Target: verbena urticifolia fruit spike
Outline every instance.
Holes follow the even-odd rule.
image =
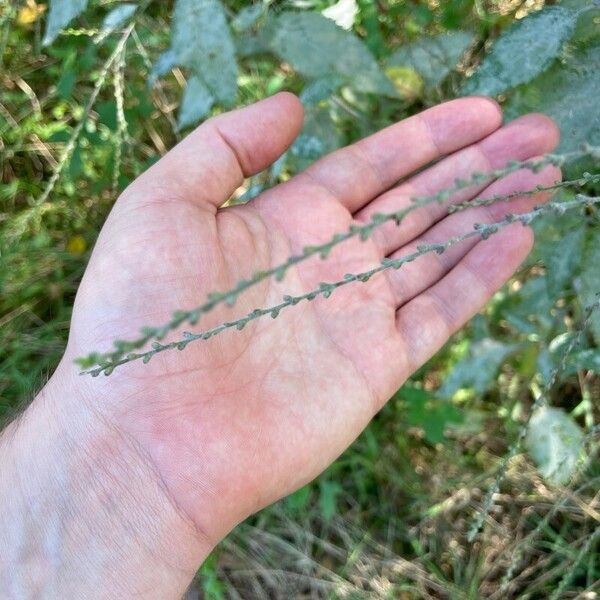
[[[143,327],[138,338],[131,340],[118,340],[113,343],[113,350],[105,353],[94,352],[76,361],[84,370],[98,365],[104,368],[112,364],[121,364],[124,358],[140,349],[153,340],[161,340],[171,331],[186,323],[195,325],[203,315],[211,311],[219,304],[234,305],[239,295],[255,285],[272,277],[279,281],[283,279],[288,269],[314,256],[326,259],[333,248],[351,238],[368,239],[374,230],[390,220],[398,225],[409,213],[427,204],[445,202],[456,192],[474,185],[487,183],[522,169],[526,169],[537,172],[549,165],[561,166],[567,162],[585,157],[595,157],[600,153],[600,149],[588,145],[577,151],[560,155],[552,154],[533,160],[509,162],[506,167],[485,173],[475,173],[469,179],[461,180],[457,179],[453,185],[432,195],[414,197],[410,205],[395,212],[374,214],[368,223],[351,225],[347,231],[336,234],[328,241],[320,245],[306,246],[300,254],[291,256],[286,261],[269,269],[256,272],[247,279],[241,279],[231,290],[210,293],[203,304],[189,311],[176,311],[169,322],[157,327]],[[502,200],[509,196],[481,200],[481,204]],[[519,195],[536,194],[540,188],[529,191],[519,192]],[[573,180],[572,185],[580,185],[581,180]],[[561,183],[559,187],[564,187],[566,183]]]
[[[206,331],[197,333],[185,332],[181,340],[165,344],[155,340],[152,344],[152,349],[141,353],[131,352],[114,360],[110,360],[110,355],[95,355],[97,367],[84,371],[84,374],[98,375],[102,373],[108,375],[112,373],[115,367],[140,359],[147,364],[155,354],[172,349],[184,350],[188,344],[198,340],[206,340],[229,329],[243,329],[249,322],[268,315],[275,319],[282,310],[304,301],[311,301],[320,296],[327,298],[339,288],[355,282],[366,282],[379,273],[389,269],[399,269],[405,264],[413,261],[426,254],[433,253],[441,254],[449,247],[471,238],[477,237],[487,239],[505,227],[518,222],[526,226],[541,215],[550,213],[561,214],[576,207],[589,206],[600,203],[600,198],[579,195],[576,199],[566,202],[553,202],[536,207],[532,211],[520,214],[509,214],[503,219],[497,222],[486,224],[476,224],[471,231],[451,238],[442,243],[426,244],[417,247],[416,251],[395,259],[384,258],[381,263],[369,270],[353,274],[347,274],[340,280],[332,282],[323,282],[316,288],[298,296],[284,295],[280,304],[254,310],[241,318],[223,323]]]

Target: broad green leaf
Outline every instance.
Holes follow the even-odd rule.
[[[304,87],[299,97],[303,104],[308,107],[317,105],[321,102],[327,99],[340,88],[344,81],[343,79],[334,76],[332,77],[321,78],[310,82]]]
[[[450,397],[461,388],[472,388],[477,394],[481,394],[488,390],[494,381],[498,370],[508,356],[519,347],[515,344],[505,344],[489,338],[474,343],[470,346],[468,354],[455,365],[438,392],[441,397]]]
[[[95,111],[99,117],[99,122],[101,123],[113,131],[116,131],[118,126],[117,117],[117,109],[115,99],[103,102],[98,102],[95,106]]]
[[[431,88],[438,86],[457,65],[465,52],[473,42],[475,36],[469,32],[455,31],[418,39],[417,41],[397,49],[390,57],[387,62],[388,66],[406,66],[412,68],[421,76],[427,87]]]
[[[259,3],[241,9],[231,23],[233,31],[242,32],[252,28],[266,12],[266,5]]]
[[[177,58],[178,64],[190,68],[193,74],[202,80],[214,98],[226,106],[230,106],[234,103],[237,91],[237,66],[235,56],[235,49],[223,7],[218,0],[177,0],[174,9],[171,46]]]
[[[178,117],[178,127],[181,129],[187,127],[196,123],[207,115],[214,103],[215,99],[206,86],[198,77],[192,76],[188,81],[182,99]]]
[[[394,97],[398,97],[395,88],[381,70],[375,59],[361,41],[355,36],[337,26],[334,22],[318,13],[310,12],[284,12],[277,17],[271,42],[271,48],[280,58],[287,62],[304,76],[314,79],[331,76],[346,77],[348,81],[356,90]]]
[[[600,110],[598,110],[598,99],[600,95],[600,44],[574,50],[565,62],[558,61],[545,73],[529,84],[519,89],[506,107],[507,117],[514,117],[532,110],[544,112],[553,118],[561,128],[561,141],[558,152],[568,152],[576,149],[583,143],[600,144]]]
[[[592,305],[596,302],[598,298],[597,294],[600,293],[600,228],[596,227],[589,233],[582,259],[582,268],[579,279],[578,293],[581,303],[584,308]],[[596,342],[600,345],[600,308],[596,308],[591,316],[590,323],[590,328]]]
[[[77,53],[74,49],[64,62],[61,71],[61,75],[56,85],[58,96],[63,99],[68,99],[72,94],[77,78],[77,72],[74,67],[77,57]]]
[[[56,38],[62,29],[63,29],[69,24],[71,20],[80,15],[87,8],[87,0],[50,0],[49,11],[43,43],[45,45],[52,43]]]
[[[571,41],[577,44],[600,43],[600,27],[598,26],[600,15],[600,3],[596,0],[562,0],[561,5],[568,8],[579,11],[579,18],[577,23],[575,32]]]
[[[125,3],[119,5],[107,14],[103,21],[102,29],[104,33],[113,31],[117,29],[127,22],[137,9],[137,4]]]
[[[255,22],[253,26],[239,32],[235,38],[236,52],[239,57],[247,57],[262,54],[270,54],[272,50],[271,47],[271,42],[276,25],[276,19],[270,12],[266,12]]]
[[[306,110],[303,129],[289,150],[289,159],[292,169],[297,172],[303,169],[320,157],[338,148],[341,142],[339,132],[327,109],[314,108]]]
[[[473,76],[467,80],[463,88],[463,94],[497,95],[533,79],[548,68],[560,53],[563,46],[573,34],[579,12],[556,6],[550,6],[532,14],[513,24],[497,39],[488,55],[485,57]]]
[[[582,254],[586,231],[585,224],[569,232],[565,232],[561,237],[546,244],[540,252],[541,257],[546,267],[546,280],[549,294],[552,298],[557,299],[576,275],[582,262]]]
[[[455,424],[463,422],[464,416],[454,405],[447,401],[437,398],[430,393],[420,388],[405,386],[398,391],[398,396],[404,399],[408,405],[407,418],[409,424],[423,429],[426,441],[433,445],[444,442],[444,431],[451,423]]]
[[[532,415],[525,440],[525,444],[528,452],[536,464],[543,477],[553,484],[566,484],[575,470],[583,449],[583,432],[570,416],[562,410],[557,408],[542,407]]]
[[[508,297],[500,311],[503,318],[519,332],[526,334],[534,334],[538,335],[549,330],[553,326],[554,318],[551,311],[555,301],[549,295],[545,276],[528,279],[519,290]]]

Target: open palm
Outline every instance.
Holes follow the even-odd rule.
[[[119,429],[151,460],[174,502],[212,540],[217,540],[242,518],[313,479],[350,444],[395,390],[489,299],[519,265],[533,243],[531,230],[515,224],[487,241],[465,241],[441,255],[429,255],[402,268],[338,290],[328,299],[321,298],[283,311],[279,318],[254,320],[242,332],[230,331],[207,341],[190,344],[186,350],[160,353],[147,365],[138,362],[125,365],[108,378],[86,379],[86,396],[92,409]],[[142,326],[165,323],[175,309],[190,309],[202,303],[209,292],[226,290],[255,271],[273,267],[306,245],[324,242],[353,223],[368,220],[373,213],[396,210],[408,204],[411,196],[432,193],[476,172],[501,167],[510,159],[526,159],[551,150],[558,140],[555,125],[542,115],[530,115],[502,128],[498,105],[485,98],[465,98],[437,106],[320,160],[303,173],[243,206],[220,208],[245,177],[267,167],[286,149],[300,130],[303,110],[294,95],[281,94],[205,123],[126,190],[113,209],[100,236],[77,297],[68,349],[60,370],[75,374],[74,358],[96,349],[108,349],[114,339],[134,338]],[[301,294],[325,282],[373,267],[385,256],[403,255],[419,243],[443,240],[470,229],[473,223],[500,219],[505,211],[522,211],[540,200],[539,196],[448,215],[443,206],[433,205],[411,213],[399,227],[386,223],[366,242],[351,240],[335,248],[326,262],[315,257],[288,271],[283,282],[265,281],[243,294],[233,308],[223,306],[205,316],[198,326],[203,329],[280,301],[283,294]],[[555,181],[561,175],[551,166],[540,173],[519,172],[483,190],[475,186],[451,199],[462,202],[478,194],[505,193]]]

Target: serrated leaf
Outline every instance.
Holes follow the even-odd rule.
[[[458,390],[464,388],[471,388],[478,394],[485,393],[494,382],[498,370],[508,356],[518,348],[518,344],[505,344],[489,338],[474,343],[470,346],[468,355],[455,364],[452,370],[439,390],[438,395],[442,397],[450,397]]]
[[[475,36],[469,32],[455,31],[418,39],[415,43],[398,48],[390,57],[386,63],[390,66],[406,66],[412,68],[421,76],[427,87],[431,88],[438,86],[457,65],[465,52],[473,42]]]
[[[522,86],[506,106],[507,117],[514,117],[532,110],[544,112],[554,119],[561,129],[561,140],[558,151],[565,152],[575,150],[583,143],[600,144],[600,112],[598,108],[598,97],[600,97],[600,44],[575,50],[566,62],[557,61],[548,71],[526,86]]]
[[[184,92],[179,111],[178,120],[178,127],[181,129],[193,125],[206,116],[215,102],[215,99],[204,83],[198,77],[192,76],[188,81]]]
[[[80,15],[87,8],[87,0],[50,0],[50,6],[43,43],[45,45],[52,43],[56,38],[62,29],[63,29],[69,24],[71,20]]]
[[[600,228],[596,228],[589,232],[582,258],[582,268],[578,283],[578,293],[581,304],[584,308],[593,304],[597,301],[597,295],[600,291]],[[596,342],[600,345],[600,309],[596,309],[592,314],[590,320],[590,328]]]
[[[542,407],[533,414],[530,420],[525,442],[527,450],[534,461],[543,477],[555,484],[563,484],[567,483],[575,470],[581,454],[583,445],[583,432],[570,416],[562,410],[557,408]]]
[[[277,16],[270,45],[273,51],[282,59],[287,62],[304,76],[314,79],[331,76],[339,76],[347,78],[354,88],[358,90],[397,98],[396,91],[364,44],[355,36],[337,26],[334,22],[320,14],[311,12],[285,12]]]
[[[178,64],[190,68],[194,75],[202,80],[215,99],[226,106],[233,105],[237,91],[237,67],[234,44],[222,4],[217,0],[177,0],[174,9],[171,46],[177,58]]]
[[[467,80],[463,88],[463,94],[497,95],[517,86],[532,80],[547,69],[573,34],[579,12],[556,6],[549,6],[522,19],[511,26],[497,39],[488,55],[485,57],[473,76]]]
[[[103,21],[102,29],[104,33],[113,31],[123,25],[134,14],[137,9],[137,5],[130,3],[125,3],[119,5],[108,13],[105,17]]]

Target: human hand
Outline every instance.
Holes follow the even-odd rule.
[[[339,289],[329,299],[319,298],[284,312],[276,319],[256,320],[243,329],[189,345],[185,351],[158,353],[149,364],[130,363],[107,378],[79,378],[73,359],[95,349],[109,348],[114,340],[135,337],[141,326],[167,322],[175,309],[191,309],[203,301],[209,292],[224,290],[258,270],[271,268],[307,245],[324,242],[353,223],[367,221],[373,213],[391,211],[409,205],[411,196],[434,193],[475,172],[503,167],[508,160],[524,160],[554,149],[558,136],[556,126],[543,115],[529,115],[501,128],[501,111],[493,101],[483,98],[464,98],[439,105],[324,158],[294,178],[266,192],[247,205],[219,208],[248,175],[261,171],[278,158],[302,128],[302,108],[294,96],[284,93],[206,122],[130,186],[118,200],[101,232],[77,296],[68,346],[63,360],[49,384],[53,398],[69,396],[91,419],[116,432],[150,464],[169,501],[211,547],[245,517],[312,480],[352,442],[392,394],[470,318],[512,274],[532,247],[532,230],[516,223],[486,241],[470,240],[364,282]],[[398,227],[390,223],[379,228],[368,241],[351,240],[335,248],[327,260],[311,259],[288,271],[283,281],[267,280],[242,294],[233,308],[222,306],[202,318],[203,329],[280,301],[283,294],[300,294],[325,282],[372,267],[384,257],[403,255],[421,243],[439,242],[471,229],[474,223],[499,220],[505,213],[525,211],[544,197],[539,195],[448,215],[444,205],[431,205],[411,213]],[[474,186],[453,196],[451,202],[554,183],[561,175],[554,166],[535,174],[522,170],[483,189]]]
[[[96,409],[148,453],[176,504],[214,542],[244,517],[310,481],[332,462],[354,439],[408,376],[428,359],[490,298],[522,261],[532,244],[532,231],[517,224],[487,241],[470,241],[378,277],[337,291],[332,297],[297,306],[275,320],[267,319],[188,347],[186,351],[158,354],[149,365],[130,364],[103,380],[80,380]],[[212,291],[227,289],[253,272],[275,266],[306,245],[324,242],[356,221],[409,204],[409,196],[430,194],[476,172],[501,167],[510,159],[523,160],[551,150],[557,142],[556,128],[545,116],[529,115],[499,130],[501,115],[497,104],[482,98],[466,98],[440,105],[322,159],[301,174],[243,206],[219,209],[245,177],[264,169],[282,153],[298,133],[303,118],[300,104],[292,95],[282,94],[205,123],[125,191],[104,226],[78,294],[67,353],[60,371],[74,371],[73,357],[135,335],[141,326],[166,322],[174,309],[195,307]],[[202,329],[278,301],[286,292],[296,294],[377,264],[383,257],[405,254],[418,244],[441,241],[470,229],[473,223],[497,220],[506,212],[527,210],[539,197],[448,215],[443,206],[429,206],[411,214],[399,227],[387,223],[367,242],[352,240],[336,248],[325,262],[315,258],[288,272],[283,282],[266,281],[241,296],[234,308],[222,308],[203,318]],[[525,189],[560,178],[554,167],[540,173],[520,172],[490,186],[482,196]],[[452,199],[464,201],[482,189],[471,188]],[[445,156],[442,161],[418,175],[413,172]]]

